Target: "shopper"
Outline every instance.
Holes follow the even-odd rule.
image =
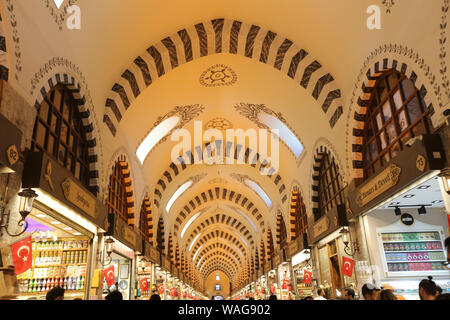
[[[271,294],[269,298],[269,300],[278,300],[276,295],[275,294]]]
[[[308,296],[302,299],[303,300],[313,300],[315,299],[311,296]]]
[[[345,288],[344,288],[343,292],[344,290],[343,300],[355,300],[355,291],[351,288],[347,288],[349,287]]]
[[[317,290],[317,297],[313,300],[328,300],[325,297],[325,291],[323,289],[319,288]]]
[[[155,293],[153,293],[150,298],[150,300],[161,300],[161,298],[159,294]]]
[[[113,291],[108,294],[105,298],[105,300],[123,300],[123,298],[122,293],[116,290],[117,291]]]
[[[437,286],[435,282],[433,281],[431,276],[429,276],[428,279],[423,279],[419,284],[419,295],[421,300],[435,300],[438,292]]]
[[[397,297],[394,295],[392,290],[389,289],[385,289],[380,292],[380,299],[378,300],[397,300]]]
[[[63,288],[59,287],[55,287],[48,291],[46,295],[46,300],[64,300],[64,295],[65,291]]]
[[[368,284],[364,284],[361,290],[361,292],[364,298],[364,300],[380,300],[380,295],[381,289],[370,283],[366,283]]]
[[[442,295],[437,296],[435,300],[450,300],[450,294],[446,293],[444,294],[440,294]]]

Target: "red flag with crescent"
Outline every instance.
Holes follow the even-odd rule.
[[[105,279],[109,288],[110,287],[113,285],[114,285],[115,281],[114,266],[112,266],[103,270],[105,278]]]
[[[142,291],[148,291],[148,278],[144,278],[139,281],[140,287]]]
[[[283,280],[282,288],[284,289],[288,289],[289,281],[287,280]]]
[[[304,283],[309,285],[310,283],[311,285],[312,273],[312,272],[305,270],[304,271]]]
[[[170,295],[171,297],[175,297],[176,293],[176,292],[175,288],[171,288],[170,291]]]
[[[271,284],[270,289],[271,293],[274,293],[275,291],[275,285],[273,284]]]
[[[22,274],[26,271],[31,268],[32,264],[32,238],[31,236],[27,238],[11,245],[10,246],[11,251],[16,275]]]
[[[163,294],[164,292],[164,285],[161,283],[158,287],[159,294]]]
[[[349,277],[352,277],[354,262],[355,261],[351,259],[344,256],[343,255],[342,272],[343,274]]]

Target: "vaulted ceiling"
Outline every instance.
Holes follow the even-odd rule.
[[[396,1],[389,14],[381,0],[338,1],[244,1],[230,0],[225,2],[195,1],[104,0],[100,1],[75,0],[82,13],[81,30],[68,30],[58,20],[58,10],[51,1],[13,0],[3,0],[2,15],[8,26],[6,31],[11,59],[11,83],[33,106],[40,89],[55,72],[64,72],[77,78],[86,94],[98,141],[101,196],[105,195],[111,162],[121,153],[128,154],[135,193],[135,203],[141,203],[145,193],[150,197],[155,221],[163,217],[167,236],[170,232],[191,260],[200,247],[196,260],[204,280],[214,271],[221,270],[234,280],[255,254],[261,240],[265,240],[269,228],[275,236],[277,212],[281,212],[289,222],[290,193],[293,185],[299,185],[305,199],[310,199],[312,165],[315,149],[323,143],[331,146],[347,182],[351,179],[351,116],[363,73],[371,62],[389,51],[377,49],[386,44],[404,46],[417,53],[431,66],[429,72],[439,74],[437,59],[441,1],[411,0]],[[172,162],[171,153],[177,143],[167,138],[156,145],[141,164],[136,154],[139,145],[161,120],[175,115],[180,117],[182,126],[194,136],[195,121],[201,121],[201,128],[257,130],[262,127],[257,115],[262,113],[274,115],[284,123],[302,143],[304,150],[298,159],[285,143],[280,144],[279,167],[265,166],[263,156],[253,165],[186,165]],[[381,7],[383,29],[372,31],[366,28],[367,6],[377,3]],[[262,188],[272,201],[270,207],[246,182],[249,178]],[[190,180],[193,184],[175,200],[168,213],[165,207],[177,189]],[[253,159],[257,152],[236,144],[232,147],[240,157]],[[198,140],[190,144],[191,153],[182,154],[187,160],[209,141]],[[431,97],[437,106],[439,98]],[[225,136],[220,145],[226,147]]]

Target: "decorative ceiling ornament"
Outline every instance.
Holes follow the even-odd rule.
[[[383,0],[382,3],[387,9],[386,8],[386,13],[391,13],[391,9],[395,4],[394,0]]]
[[[55,22],[58,26],[60,31],[63,30],[63,24],[66,18],[67,14],[67,8],[75,4],[78,0],[45,0],[46,7],[47,7],[50,12],[50,14]]]
[[[189,180],[193,182],[193,186],[194,185],[199,182],[203,179],[208,175],[207,173],[203,173],[198,175],[197,175],[190,178]]]
[[[211,67],[204,71],[200,77],[200,84],[203,86],[208,87],[229,86],[235,84],[237,80],[237,76],[235,72],[229,67],[222,64],[218,64]]]
[[[255,104],[245,103],[241,102],[234,107],[240,114],[240,115],[244,116],[254,123],[260,128],[269,130],[270,128],[259,120],[259,113],[265,113],[271,115],[277,118],[292,130],[287,124],[285,119],[282,114],[283,113],[276,112],[271,109],[263,104]]]
[[[169,112],[162,116],[159,116],[156,121],[153,125],[151,129],[145,134],[143,139],[137,144],[139,145],[142,143],[152,130],[164,121],[177,115],[180,119],[177,125],[155,145],[155,147],[168,140],[167,139],[175,130],[180,129],[193,119],[197,117],[204,111],[205,107],[199,104],[193,105],[177,106]],[[155,148],[152,148],[151,153]]]
[[[211,180],[207,183],[212,184],[217,184],[224,185],[228,183],[229,182],[225,179],[221,178],[215,178]]]
[[[211,120],[206,124],[205,128],[206,130],[211,129],[224,130],[231,129],[233,126],[231,122],[224,118],[218,117]]]
[[[246,178],[247,179],[251,180],[251,179],[248,175],[244,175],[235,173],[231,173],[230,176],[234,179],[241,183],[245,183]]]

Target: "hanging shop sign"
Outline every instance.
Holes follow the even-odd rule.
[[[264,267],[264,271],[266,274],[274,268],[273,264],[272,266],[272,261],[269,261],[265,263]]]
[[[412,215],[408,213],[403,213],[401,216],[401,222],[405,225],[410,226],[414,224],[414,219]]]
[[[109,228],[106,234],[107,236],[111,236],[118,240],[137,252],[142,253],[143,251],[142,244],[142,240],[141,236],[120,217],[114,214],[109,214],[108,217],[109,224]]]
[[[441,138],[439,134],[428,134],[422,136],[422,140],[418,140],[410,146],[399,152],[395,158],[389,163],[378,169],[373,178],[372,178],[356,188],[352,183],[349,188],[347,210],[346,214],[348,219],[354,219],[402,190],[413,182],[418,180],[433,171],[441,170],[446,167],[446,158]]]
[[[79,214],[103,230],[107,230],[108,220],[106,206],[99,201],[95,196],[73,177],[72,173],[44,152],[33,152],[28,154],[22,178],[22,188],[35,188],[40,189]]]
[[[338,229],[343,226],[347,226],[348,224],[346,213],[346,205],[337,205],[332,208],[323,216],[319,220],[315,222],[311,221],[314,219],[309,219],[309,230],[312,230],[309,234],[309,241],[307,238],[306,243],[314,243],[320,240]]]
[[[162,267],[167,271],[171,273],[172,273],[172,264],[168,258],[163,254],[162,255]]]
[[[20,156],[19,152],[21,143],[22,135],[22,131],[18,128],[6,118],[0,114],[0,137],[3,137],[0,140],[0,173],[8,173],[17,172],[21,171],[22,166],[20,162]]]
[[[145,245],[145,255],[152,263],[157,264],[161,264],[161,261],[160,252],[148,242],[146,240]]]

